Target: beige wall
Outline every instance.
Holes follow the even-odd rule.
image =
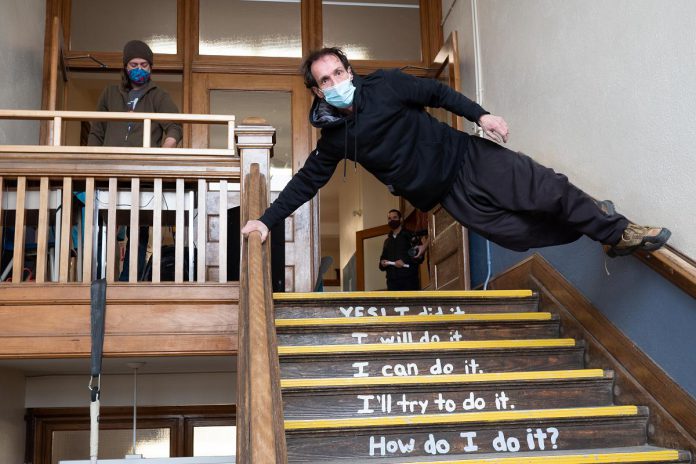
[[[696,188],[692,177],[696,171],[696,126],[692,123],[696,109],[696,29],[692,26],[696,13],[696,3],[691,0],[674,0],[668,4],[658,0],[619,0],[608,2],[529,0],[459,0],[445,23],[445,37],[453,28],[459,31],[464,91],[474,98],[473,76],[474,64],[472,18],[472,6],[476,2],[480,35],[483,106],[490,111],[505,117],[510,126],[509,148],[526,152],[542,163],[568,175],[574,183],[595,197],[613,199],[620,211],[636,222],[670,226],[673,232],[672,245],[692,257],[696,257],[696,216],[693,204]],[[448,10],[453,0],[443,0],[443,12]]]
[[[171,406],[225,404],[233,404],[236,400],[236,373],[194,373],[190,374],[138,374],[138,406]],[[26,398],[24,403],[27,408],[48,407],[84,407],[89,405],[89,392],[86,387],[89,380],[88,375],[81,376],[73,375],[45,375],[26,378]],[[101,383],[101,406],[130,406],[133,402],[133,375],[103,375]]]
[[[25,435],[26,431],[24,417],[25,411],[24,407],[25,399],[25,378],[23,374],[9,369],[0,369],[0,455],[3,463],[23,463],[24,455]]]
[[[350,161],[348,166],[346,181],[342,182],[343,172],[342,161],[337,168],[332,182],[341,182],[338,195],[339,209],[340,268],[343,269],[356,251],[355,235],[357,231],[378,226],[386,223],[387,212],[393,208],[398,208],[398,197],[391,195],[385,186],[360,166],[356,170]],[[382,288],[386,286],[383,273],[377,269],[377,261],[372,259],[366,263],[365,272],[366,288]],[[342,284],[344,278],[342,274]]]
[[[44,37],[45,0],[3,0],[0,6],[0,70],[0,109],[40,109],[41,105]],[[39,140],[39,122],[0,121],[0,144],[37,144]]]

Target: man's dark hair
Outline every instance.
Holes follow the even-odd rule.
[[[402,214],[400,210],[396,209],[391,209],[388,213],[388,214],[394,212],[398,214],[400,220],[402,218]]]
[[[311,66],[316,61],[327,55],[335,55],[341,62],[347,71],[351,66],[344,52],[339,47],[326,47],[312,52],[307,57],[302,64],[301,69],[304,79],[304,83],[307,88],[318,87],[318,85],[311,72]]]

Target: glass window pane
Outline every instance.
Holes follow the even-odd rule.
[[[232,456],[236,455],[236,426],[199,426],[194,427],[193,448],[193,457],[208,456]]]
[[[147,43],[155,53],[176,54],[177,36],[177,0],[122,0],[115,2],[108,0],[72,0],[70,50],[121,51],[128,40],[138,39]]]
[[[210,95],[210,114],[233,114],[236,118],[236,124],[240,124],[245,117],[258,116],[265,118],[268,123],[276,129],[276,143],[273,149],[273,155],[270,168],[271,182],[271,191],[281,190],[289,180],[292,174],[292,133],[291,110],[291,93],[278,91],[211,90]],[[210,125],[209,148],[227,148],[227,126],[215,125]]]
[[[404,60],[421,61],[420,14],[418,0],[323,0],[323,36],[325,46],[337,46],[342,48],[350,60]]]
[[[90,441],[90,430],[76,430],[74,431],[54,431],[52,435],[52,450],[51,463],[56,464],[62,460],[75,460],[88,458],[90,451],[89,445]],[[170,457],[170,428],[158,428],[156,429],[138,429],[136,439],[136,446],[135,453],[142,454],[145,458]],[[102,429],[99,433],[99,459],[124,458],[126,454],[132,454],[132,429]]]
[[[300,57],[302,53],[301,40],[300,0],[200,0],[199,55],[256,56],[289,57]]]

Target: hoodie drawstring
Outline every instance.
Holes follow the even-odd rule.
[[[344,118],[344,134],[345,132],[344,139],[344,163],[343,178],[343,182],[347,181],[346,180],[347,170],[347,153],[348,149],[347,145],[348,141],[348,125],[347,118]]]
[[[354,140],[354,168],[357,173],[357,166],[358,144],[359,117],[358,102],[357,100],[358,96],[358,92],[355,92],[353,104],[353,108],[355,116]]]

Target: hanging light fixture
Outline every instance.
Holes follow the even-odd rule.
[[[144,457],[140,454],[137,454],[136,446],[137,440],[137,375],[138,369],[145,365],[145,362],[130,362],[126,364],[129,368],[133,369],[133,420],[132,441],[132,445],[131,454],[125,455],[125,459],[138,458],[142,459]]]

